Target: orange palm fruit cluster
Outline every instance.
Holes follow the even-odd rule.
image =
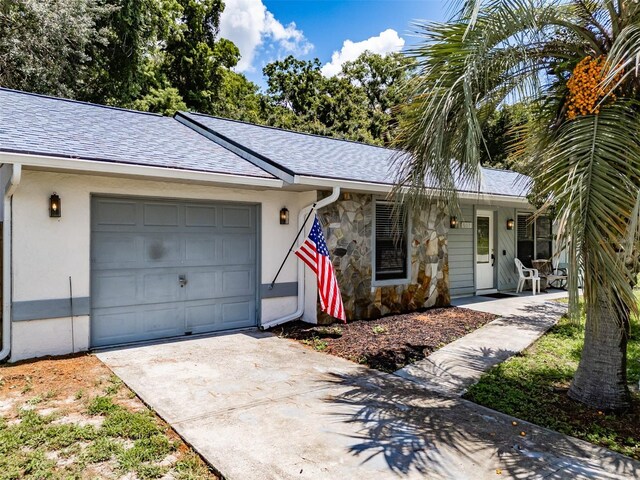
[[[603,70],[606,65],[606,58],[602,56],[594,58],[587,56],[578,63],[574,69],[571,76],[567,82],[568,94],[566,102],[567,110],[567,118],[571,120],[580,115],[597,114],[601,111],[599,103],[607,94],[612,93],[609,97],[611,101],[615,101],[615,94],[610,92],[615,86],[620,77],[620,74],[605,86],[603,86]]]

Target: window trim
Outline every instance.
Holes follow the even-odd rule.
[[[371,246],[371,263],[372,267],[371,274],[371,283],[372,287],[396,286],[409,284],[411,280],[411,245],[412,241],[411,237],[412,225],[411,211],[407,211],[407,216],[405,236],[406,260],[406,276],[402,278],[392,279],[376,280],[376,208],[378,203],[393,205],[394,201],[389,201],[382,197],[373,197],[372,202]]]

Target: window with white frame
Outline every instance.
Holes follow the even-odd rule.
[[[407,239],[408,220],[405,210],[398,214],[393,202],[376,200],[374,211],[375,218],[374,245],[374,281],[406,280],[408,276]]]
[[[553,254],[552,244],[553,240],[552,225],[552,221],[550,217],[544,216],[540,216],[534,219],[532,215],[527,213],[518,214],[517,229],[517,258],[521,260],[526,267],[531,267],[531,261],[535,259],[550,259]]]

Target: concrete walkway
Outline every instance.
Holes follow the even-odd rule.
[[[459,396],[464,394],[469,387],[477,382],[484,372],[526,348],[534,342],[553,326],[567,309],[566,305],[551,301],[568,296],[566,292],[535,295],[529,293],[502,299],[494,299],[487,297],[472,297],[455,300],[451,302],[456,306],[499,315],[500,318],[434,352],[423,360],[398,370],[395,374],[420,384],[432,390],[445,394]]]
[[[102,352],[96,355],[106,364],[211,464],[229,480],[316,479],[431,479],[478,480],[502,478],[535,479],[619,479],[640,478],[640,463],[588,443],[519,421],[517,426],[512,425],[513,418],[454,397],[440,395],[403,378],[374,371],[342,359],[314,351],[295,342],[264,333],[236,333]]]

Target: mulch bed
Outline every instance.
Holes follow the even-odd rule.
[[[296,340],[317,350],[341,357],[386,372],[392,372],[424,358],[436,350],[495,319],[495,315],[454,307],[425,310],[421,312],[389,316],[374,320],[358,320],[346,324],[338,323],[328,326],[319,326],[297,321],[276,328],[272,331],[280,336]]]

